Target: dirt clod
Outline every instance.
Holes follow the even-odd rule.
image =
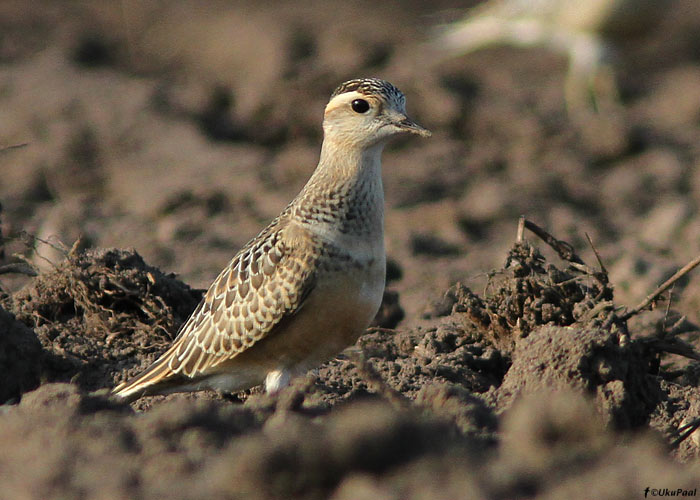
[[[40,275],[27,287],[11,298],[12,310],[18,320],[34,330],[44,350],[37,372],[46,381],[74,381],[86,390],[93,390],[112,385],[116,377],[122,376],[125,369],[142,366],[173,339],[172,334],[193,310],[201,296],[201,292],[192,289],[174,277],[144,263],[143,259],[133,250],[100,249],[71,254],[53,270]]]
[[[610,40],[606,69],[618,84],[619,95],[596,110],[566,108],[566,59],[545,49],[498,47],[443,59],[428,42],[438,24],[466,15],[464,2],[371,2],[367,0],[312,2],[128,2],[68,2],[4,0],[0,3],[0,206],[0,497],[29,499],[232,498],[270,499],[641,498],[647,488],[695,489],[699,481],[700,290],[697,269],[646,302],[645,297],[700,253],[700,70],[697,41],[700,13],[694,0],[674,0],[638,39]],[[240,394],[195,393],[143,398],[130,405],[106,400],[107,388],[144,368],[165,349],[206,288],[234,254],[297,194],[318,160],[324,104],[339,82],[362,76],[383,76],[405,91],[409,116],[434,132],[428,141],[409,137],[388,144],[382,157],[388,292],[374,325],[355,346],[270,396],[257,387]]]

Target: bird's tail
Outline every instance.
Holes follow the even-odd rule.
[[[157,360],[148,368],[138,375],[118,385],[112,389],[111,395],[131,402],[143,396],[159,394],[165,394],[173,392],[172,388],[180,385],[180,380],[181,376],[170,369],[168,356],[163,356]]]

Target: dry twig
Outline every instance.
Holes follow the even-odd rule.
[[[687,274],[700,264],[700,255],[699,255],[674,274],[674,275],[661,285],[652,293],[645,298],[642,302],[630,310],[622,316],[622,320],[626,320],[639,313],[648,307],[662,294],[677,282],[681,278]]]
[[[574,264],[578,264],[587,267],[584,262],[575,252],[572,246],[567,242],[557,239],[535,223],[521,217],[522,224],[551,247],[562,259]],[[520,224],[519,226],[519,236],[520,234]]]
[[[682,442],[694,433],[700,426],[700,417],[699,417],[692,420],[686,424],[679,427],[675,433],[677,437],[670,444],[671,448],[676,448]]]
[[[30,143],[23,143],[19,144],[6,146],[0,148],[0,153],[4,153],[9,151],[26,147]]]
[[[25,262],[21,262],[17,263],[12,263],[0,266],[0,274],[22,274],[33,277],[38,275],[37,270],[33,267]]]
[[[593,277],[602,285],[604,290],[607,289],[609,282],[607,270],[603,264],[601,259],[590,238],[586,235],[600,265],[600,271],[597,271],[588,266],[576,253],[570,243],[558,239],[533,222],[528,220],[521,216],[519,221],[517,237],[518,242],[522,242],[524,229],[528,229],[532,232],[548,245],[558,254],[560,258],[568,262],[570,266],[585,274]]]
[[[390,387],[378,372],[374,368],[367,358],[364,352],[361,348],[351,348],[345,350],[344,353],[348,358],[356,364],[358,371],[370,390],[382,396],[393,405],[400,409],[404,409],[412,403],[402,394],[394,388]]]
[[[606,268],[598,252],[596,247],[595,247],[591,238],[588,233],[584,233],[595,255],[602,273],[603,273],[607,276],[608,273]]]

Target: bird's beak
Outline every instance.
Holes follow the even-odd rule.
[[[397,120],[394,121],[394,125],[401,129],[406,131],[412,133],[419,135],[423,137],[429,137],[433,134],[429,130],[419,125],[408,117],[404,115],[399,115]]]

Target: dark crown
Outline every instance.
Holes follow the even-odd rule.
[[[347,81],[338,86],[332,93],[331,98],[343,93],[355,91],[365,95],[379,95],[389,99],[404,100],[404,95],[400,90],[390,83],[384,80],[376,78],[363,78],[361,79],[355,79]]]

